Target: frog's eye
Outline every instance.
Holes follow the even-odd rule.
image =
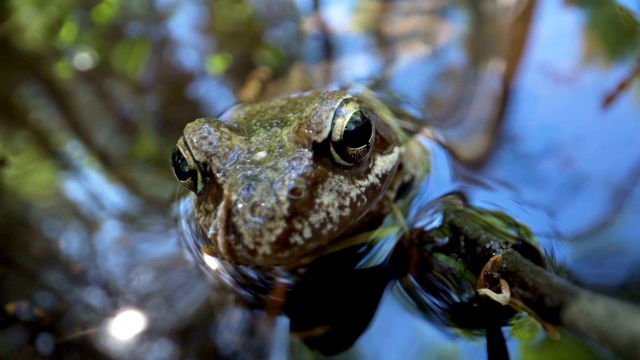
[[[176,177],[180,182],[184,186],[189,190],[193,192],[198,192],[198,188],[199,186],[197,166],[195,164],[191,165],[182,150],[176,145],[172,153],[172,165],[174,173]]]
[[[362,110],[358,103],[353,99],[345,99],[338,107],[334,115],[332,126],[330,144],[330,148],[334,161],[343,166],[352,166],[360,163],[367,158],[371,150],[375,137],[375,129],[373,123]]]

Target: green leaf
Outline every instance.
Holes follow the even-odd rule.
[[[233,61],[233,57],[230,53],[226,52],[220,52],[212,55],[207,58],[205,66],[206,66],[206,70],[209,75],[220,75],[227,71],[231,65]]]
[[[98,24],[109,24],[115,20],[120,11],[120,4],[118,0],[105,0],[94,7],[91,12],[91,17],[94,22]]]
[[[113,68],[131,78],[137,78],[147,63],[151,50],[151,46],[148,40],[144,39],[133,39],[123,41],[117,44],[110,57],[111,64]]]
[[[78,36],[78,29],[79,31],[78,24],[70,18],[67,18],[61,27],[58,33],[58,41],[63,45],[69,45],[74,44]]]

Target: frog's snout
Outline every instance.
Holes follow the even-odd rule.
[[[238,195],[229,207],[225,216],[229,220],[228,232],[225,240],[233,244],[236,261],[246,264],[280,264],[292,261],[303,250],[291,241],[296,235],[300,236],[302,229],[295,227],[293,220],[300,216],[300,210],[305,207],[311,195],[309,187],[302,179],[292,178],[287,179],[282,178],[275,182],[267,183],[261,183],[256,187],[249,185]]]

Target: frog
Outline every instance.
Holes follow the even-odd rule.
[[[216,118],[201,118],[187,124],[172,153],[173,172],[180,183],[191,192],[194,217],[201,234],[206,238],[208,251],[218,258],[233,264],[255,267],[292,266],[304,259],[315,258],[330,251],[346,239],[378,228],[393,211],[396,202],[405,196],[408,188],[428,173],[428,154],[416,155],[410,139],[399,127],[390,111],[370,96],[353,94],[345,89],[297,93],[253,103],[236,105]]]
[[[394,280],[406,297],[432,321],[462,329],[481,330],[503,342],[501,329],[521,308],[503,307],[509,285],[496,280],[487,269],[504,254],[518,253],[537,266],[545,269],[548,264],[530,229],[498,210],[478,209],[467,199],[463,188],[452,186],[450,193],[440,194],[430,188],[431,162],[438,163],[437,132],[427,127],[414,128],[368,91],[331,90],[298,93],[235,106],[216,118],[201,118],[187,124],[172,153],[173,172],[180,183],[191,192],[192,212],[199,234],[206,240],[201,250],[206,258],[213,255],[218,261],[206,264],[239,292],[243,304],[289,315],[291,332],[298,334],[308,346],[327,354],[334,354],[351,346],[369,324],[388,283]],[[345,318],[350,330],[356,321],[358,329],[345,335]],[[381,229],[393,222],[400,223],[390,232]],[[379,246],[381,239],[389,241]]]

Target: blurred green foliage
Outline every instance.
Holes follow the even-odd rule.
[[[228,70],[231,65],[233,61],[233,55],[227,52],[221,52],[219,53],[213,54],[207,57],[206,61],[206,65],[207,73],[211,75],[222,75]]]
[[[10,131],[0,125],[0,154],[7,156],[6,163],[0,170],[0,181],[16,195],[27,200],[40,203],[47,203],[57,191],[57,166],[54,160],[39,148],[32,145],[34,140],[27,131]]]
[[[112,68],[117,71],[130,78],[138,78],[145,66],[149,58],[151,49],[151,45],[147,39],[141,38],[131,39],[120,41],[112,51],[109,58]]]
[[[586,11],[588,25],[584,27],[586,34],[585,38],[586,44],[585,60],[588,61],[600,60],[608,63],[620,60],[630,56],[640,59],[640,22],[629,9],[619,4],[613,0],[575,0],[575,4]]]
[[[34,51],[43,51],[50,47],[59,32],[60,26],[66,17],[77,4],[75,0],[61,0],[57,1],[37,0],[10,0],[9,7],[9,18],[10,26],[6,31],[10,32],[16,43],[23,49]]]
[[[79,27],[77,23],[69,16],[64,22],[61,27],[58,33],[58,41],[61,46],[69,46],[75,43],[78,37]]]
[[[550,359],[583,360],[596,360],[610,357],[598,350],[595,345],[587,343],[582,339],[566,331],[562,331],[560,340],[554,340],[546,336],[538,337],[530,342],[522,341],[520,348],[522,360]]]
[[[91,18],[95,23],[100,24],[108,24],[113,22],[117,17],[120,11],[120,0],[103,0],[100,4],[96,5],[90,12]]]

